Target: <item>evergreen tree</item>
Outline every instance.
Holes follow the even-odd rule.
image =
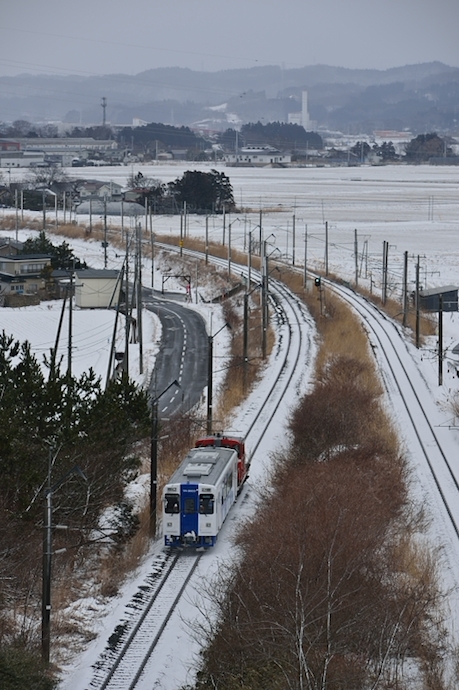
[[[27,238],[20,253],[23,254],[44,254],[50,256],[53,269],[58,269],[69,270],[73,268],[77,269],[86,268],[86,263],[81,261],[75,256],[73,251],[68,243],[64,241],[58,246],[52,244],[43,229],[36,238]]]
[[[174,182],[169,183],[169,193],[174,197],[178,204],[187,203],[187,208],[192,211],[208,211],[221,212],[224,206],[228,211],[235,207],[232,187],[229,178],[222,172],[212,170],[208,173],[199,171],[186,171],[181,178],[177,178]]]
[[[386,162],[393,161],[397,159],[397,155],[392,141],[385,141],[380,145],[375,143],[373,146],[373,152],[377,154],[381,159],[382,162]]]
[[[448,149],[444,140],[435,133],[429,133],[427,134],[420,134],[409,142],[405,147],[405,156],[408,162],[425,162],[434,157],[441,157],[445,155],[451,155],[451,149]]]
[[[114,381],[103,392],[100,381],[91,370],[78,378],[61,374],[58,364],[47,379],[27,342],[22,344],[3,332],[0,336],[0,392],[2,399],[0,410],[0,472],[2,479],[0,490],[0,506],[22,519],[36,516],[34,498],[47,479],[50,456],[52,456],[52,481],[64,474],[75,464],[76,460],[87,476],[91,489],[91,500],[86,509],[87,520],[95,519],[103,505],[119,500],[127,477],[136,467],[139,461],[132,455],[132,445],[149,434],[150,418],[147,395],[126,378]],[[72,505],[82,505],[86,499],[85,492],[71,484],[61,491],[79,494],[79,501]]]

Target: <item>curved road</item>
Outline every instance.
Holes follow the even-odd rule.
[[[144,307],[158,315],[162,325],[162,335],[160,348],[151,380],[149,389],[152,400],[158,399],[158,411],[159,417],[182,414],[188,411],[201,400],[203,390],[207,385],[207,370],[208,338],[204,320],[199,313],[182,304],[158,298],[149,289],[144,289]],[[180,386],[171,385],[176,380]]]

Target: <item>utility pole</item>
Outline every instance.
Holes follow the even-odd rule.
[[[416,325],[415,323],[416,330],[416,335],[415,340],[416,348],[420,348],[420,316],[419,293],[419,272],[420,268],[419,263],[419,255],[418,257],[416,267],[416,275],[415,298]]]
[[[247,257],[248,265],[248,279],[247,281],[248,289],[250,289],[251,279],[251,267],[252,245],[252,233],[250,230],[248,234],[249,235],[248,250],[248,259]]]
[[[129,234],[126,230],[126,244],[125,267],[125,349],[123,366],[123,370],[127,377],[129,376],[129,350],[130,328],[129,299]]]
[[[18,241],[18,229],[19,225],[18,218],[18,190],[16,186],[15,191],[15,233],[16,241]]]
[[[158,398],[155,398],[152,402],[152,425],[151,448],[150,488],[150,536],[155,537],[156,533],[156,519],[157,497],[157,475],[158,453],[158,438],[159,430],[158,407]]]
[[[295,241],[296,221],[296,216],[294,212],[292,222],[292,265],[295,266]]]
[[[212,392],[213,386],[213,336],[209,334],[208,339],[208,360],[207,383],[207,415],[206,432],[209,436],[212,432],[213,406],[213,396]]]
[[[72,348],[73,326],[73,288],[74,284],[73,281],[73,277],[74,265],[71,271],[70,279],[69,294],[69,313],[68,336],[68,359],[67,372],[68,384],[70,387],[70,382],[72,374]]]
[[[52,493],[51,482],[52,450],[50,447],[49,452],[48,486],[45,492],[45,500],[46,498],[43,526],[43,551],[42,574],[42,659],[44,663],[48,664],[50,659],[50,630],[51,608],[51,586],[52,530]]]
[[[104,195],[104,240],[103,244],[104,248],[104,267],[106,270],[107,266],[107,244],[108,246],[107,239],[107,197],[108,196]]]
[[[262,210],[260,207],[259,216],[259,254],[261,258],[262,256],[262,238],[263,234],[262,227]]]
[[[151,286],[154,291],[154,242],[155,238],[153,230],[153,223],[152,219],[151,206],[150,207],[150,229],[151,251]]]
[[[267,338],[268,316],[268,261],[266,251],[266,241],[263,241],[262,263],[262,358],[265,360],[267,352]]]
[[[137,312],[137,330],[139,346],[139,374],[143,374],[143,345],[142,322],[142,245],[142,227],[140,221],[137,230],[137,290],[136,294]]]
[[[408,308],[408,251],[404,251],[404,260],[403,283],[403,319],[402,324],[405,328],[407,324]]]
[[[388,242],[383,240],[383,246],[382,269],[382,302],[384,306],[386,304],[387,294],[387,278],[388,256]]]
[[[226,221],[226,207],[224,203],[223,208],[223,220],[222,239],[222,246],[225,246],[225,241]]]
[[[206,432],[208,435],[212,434],[213,412],[213,340],[225,327],[231,329],[230,323],[226,322],[214,335],[208,335],[208,339],[207,382],[207,409]]]
[[[232,224],[230,221],[228,228],[228,278],[230,278],[231,274],[231,228]]]
[[[305,224],[305,233],[304,254],[304,268],[303,285],[306,290],[307,288],[307,253],[308,235],[307,224]]]
[[[42,198],[43,216],[43,231],[46,231],[46,196],[45,191],[43,188],[42,194]]]
[[[439,296],[439,303],[438,326],[438,385],[442,385],[443,381],[443,296],[441,293]]]
[[[325,222],[325,275],[328,276],[328,222],[329,221]]]
[[[122,297],[122,291],[125,267],[124,261],[122,267],[118,277],[116,286],[120,285],[119,295],[116,307],[116,311],[113,329],[109,360],[107,371],[106,384],[106,388],[108,387],[112,374],[113,362],[115,354],[116,346],[116,336],[117,332],[119,315],[120,311],[120,305]]]
[[[183,206],[182,209],[180,216],[180,238],[179,242],[180,248],[180,256],[184,255],[183,254]]]
[[[208,234],[208,225],[209,217],[206,213],[205,226],[205,262],[207,266],[208,264],[209,245]]]
[[[357,229],[355,229],[354,234],[354,246],[355,268],[355,284],[357,288],[358,286],[358,242]]]
[[[49,664],[50,656],[50,640],[51,598],[51,571],[52,549],[52,497],[54,492],[63,485],[70,476],[77,474],[87,482],[87,477],[77,464],[59,480],[55,484],[51,486],[52,449],[49,453],[48,478],[48,485],[44,492],[45,506],[43,525],[43,548],[42,571],[42,659],[45,664]]]
[[[249,293],[246,289],[244,296],[243,323],[243,389],[244,393],[246,392],[247,384],[248,353],[248,301]]]
[[[187,213],[187,203],[185,200],[183,203],[184,220],[183,229],[183,235],[185,239],[187,236],[187,224],[188,220]]]

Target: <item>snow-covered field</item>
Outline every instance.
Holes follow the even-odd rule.
[[[115,312],[106,310],[74,310],[72,316],[72,358],[71,367],[73,375],[78,377],[91,367],[97,376],[101,378],[105,386],[115,319]],[[5,308],[1,309],[1,329],[22,342],[27,340],[44,371],[48,371],[43,363],[45,356],[49,360],[51,348],[55,347],[56,336],[62,308],[62,301],[49,301],[35,307],[24,307],[19,309]],[[154,361],[154,356],[158,348],[161,328],[155,316],[147,311],[143,323],[145,344],[143,375],[139,373],[138,346],[130,344],[131,378],[141,384],[148,383]],[[69,317],[66,309],[62,325],[62,330],[57,352],[57,361],[61,361],[61,372],[66,372],[68,363]],[[116,342],[120,351],[124,350],[124,323],[118,324]]]
[[[249,232],[257,240],[259,236],[260,209],[262,213],[263,239],[267,240],[273,258],[280,255],[291,261],[294,253],[296,264],[303,265],[305,255],[309,269],[324,270],[326,254],[326,222],[328,234],[328,270],[353,282],[355,274],[355,235],[358,243],[359,283],[376,291],[381,291],[383,241],[389,242],[389,284],[397,297],[402,283],[403,252],[408,251],[410,288],[414,289],[415,263],[420,260],[422,286],[459,285],[457,270],[459,255],[459,168],[451,167],[410,166],[366,167],[358,168],[246,169],[194,164],[168,165],[136,166],[133,170],[166,182],[173,180],[189,169],[221,169],[231,178],[236,202],[243,210],[226,218],[226,244],[230,222],[232,247],[247,247]],[[444,425],[449,425],[452,419],[450,404],[459,387],[452,347],[459,342],[459,314],[444,314],[444,348],[446,356],[442,386],[438,386],[438,365],[435,351],[436,337],[430,338],[421,351],[414,352],[413,356],[433,398],[438,402]],[[40,309],[22,310],[2,310],[2,327],[21,338],[27,337],[39,353],[53,344],[59,311],[58,305],[43,305]],[[123,613],[124,607],[148,569],[148,558],[115,600],[107,608],[99,602],[97,615],[88,623],[99,636],[101,647]],[[86,322],[81,345],[81,365],[97,362],[102,376],[106,375],[108,344],[112,326],[99,318],[97,324]],[[66,670],[61,690],[79,690],[84,687],[80,682],[100,650],[96,640],[87,655],[76,659]],[[132,170],[125,168],[98,168],[68,171],[76,175],[124,183]],[[72,243],[76,254],[95,267],[103,266],[103,251],[97,243],[79,242]],[[165,690],[175,690],[190,677],[181,661],[180,668],[170,667],[169,679],[164,675],[161,687]],[[154,229],[158,234],[179,232],[179,218],[153,217]],[[181,630],[171,637],[171,644],[179,643],[184,649],[183,664],[191,663],[193,648]],[[205,218],[189,216],[188,234],[205,237]],[[261,449],[265,454],[283,441],[283,419],[278,419],[267,448]],[[222,216],[209,218],[210,238],[216,241],[222,241]],[[109,268],[119,266],[122,260],[113,249],[108,251]],[[160,289],[163,267],[157,266],[155,272],[155,286]],[[159,334],[152,322],[151,338],[154,342]],[[145,260],[144,275],[149,275],[151,265]],[[55,327],[45,320],[55,314]],[[157,543],[152,548],[149,558],[161,547]],[[451,428],[452,437],[457,444],[456,430]],[[111,219],[111,225],[119,224],[119,219]],[[28,235],[25,231],[20,231],[21,239]],[[297,393],[292,391],[292,407]]]

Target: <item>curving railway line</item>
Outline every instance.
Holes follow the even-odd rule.
[[[366,331],[376,360],[391,408],[392,417],[404,446],[404,452],[411,469],[410,486],[419,504],[425,508],[429,522],[428,535],[434,546],[439,548],[438,555],[439,574],[444,591],[447,595],[448,621],[452,643],[457,644],[457,627],[459,620],[459,528],[459,429],[449,424],[442,413],[414,355],[415,347],[408,342],[401,327],[389,318],[373,304],[350,289],[324,280],[327,289],[332,290],[348,303],[359,316]]]
[[[408,459],[416,468],[413,484],[418,497],[428,506],[428,512],[433,515],[447,575],[445,586],[459,592],[459,582],[456,565],[459,558],[459,470],[456,432],[446,425],[401,328],[376,307],[352,290],[322,278],[325,289],[334,291],[358,314],[367,333]],[[171,638],[167,628],[185,627],[183,602],[214,567],[220,556],[217,543],[215,550],[201,554],[185,553],[177,558],[161,553],[153,564],[154,584],[144,584],[142,600],[114,644],[110,645],[94,666],[92,681],[83,685],[72,685],[72,690],[113,690],[120,688],[143,690],[154,688],[168,690],[185,684],[187,677],[185,668],[191,657],[180,657],[180,644],[171,650]],[[247,448],[252,456],[251,475],[218,540],[228,540],[235,525],[248,509],[265,462],[267,431],[285,403],[286,392],[293,389],[300,394],[305,391],[315,350],[313,322],[303,304],[279,281],[270,280],[270,306],[277,337],[275,349],[270,358],[267,373],[271,384],[263,389],[263,401],[255,390],[242,407],[234,423],[235,428],[245,436]],[[453,630],[459,617],[459,602],[454,595],[451,600],[451,626]],[[226,260],[212,258],[214,262],[226,268]],[[238,265],[238,271],[246,276],[248,270]],[[185,250],[187,254],[198,256],[197,252]],[[253,280],[259,280],[256,272],[252,270]]]
[[[216,560],[222,555],[217,548],[202,554],[184,552],[177,557],[160,553],[152,565],[152,572],[140,587],[141,595],[135,602],[134,611],[118,632],[112,633],[104,652],[93,665],[94,670],[90,682],[72,684],[72,690],[126,690],[177,687],[184,682],[184,678],[177,678],[177,685],[168,685],[166,681],[167,658],[171,653],[168,631],[184,625],[182,604],[215,567]],[[232,530],[245,511],[250,510],[250,504],[257,491],[251,492],[267,463],[267,451],[262,444],[276,415],[285,415],[291,402],[292,390],[300,396],[308,382],[314,356],[314,324],[303,303],[280,282],[270,280],[270,298],[272,321],[275,325],[276,345],[267,365],[270,385],[262,390],[255,389],[241,408],[235,422],[239,433],[243,434],[252,459],[251,474],[219,537],[219,542],[229,539]],[[178,672],[184,671],[187,659],[180,660],[180,648],[174,649],[174,663],[181,666]],[[216,259],[214,263],[226,265],[225,261]],[[238,266],[239,272],[246,273],[246,269]],[[252,270],[253,279],[258,280],[256,272]],[[285,400],[287,393],[290,397],[289,403]],[[197,252],[187,252],[196,256]],[[272,449],[272,442],[267,446]]]
[[[349,288],[321,279],[325,289],[334,291],[358,314],[367,333],[395,419],[411,465],[415,465],[414,490],[435,517],[437,535],[443,546],[442,557],[446,563],[447,580],[445,585],[459,591],[456,563],[459,557],[459,464],[456,460],[458,448],[455,431],[446,426],[401,328],[376,307]],[[187,677],[183,670],[191,658],[185,657],[180,661],[179,647],[172,650],[168,627],[184,626],[183,602],[214,567],[219,554],[218,543],[215,550],[204,554],[186,553],[176,557],[160,553],[153,565],[155,572],[154,585],[146,585],[144,589],[148,591],[115,644],[110,646],[94,666],[94,676],[89,684],[71,687],[77,690],[115,690],[119,688],[143,690],[154,688],[169,689],[185,684]],[[235,428],[245,436],[247,448],[252,456],[251,476],[222,531],[219,540],[228,539],[235,525],[242,517],[250,501],[265,461],[267,431],[284,404],[286,392],[294,388],[299,394],[304,392],[315,352],[313,322],[303,304],[281,282],[270,280],[270,304],[277,337],[275,349],[271,356],[267,373],[271,382],[269,388],[265,387],[262,402],[256,390],[251,394],[235,419]],[[459,603],[453,595],[451,603],[452,629],[459,615]],[[225,269],[227,262],[222,259],[211,259]],[[246,276],[246,269],[238,265],[238,271]],[[182,663],[182,672],[177,672],[176,662]],[[198,256],[197,252],[185,250],[189,255]],[[259,280],[256,272],[252,270],[253,280]]]
[[[399,412],[403,410],[403,419],[399,418],[398,422],[401,429],[401,435],[406,441],[409,454],[421,461],[435,488],[459,545],[459,468],[456,459],[458,449],[451,429],[445,425],[438,411],[430,390],[410,351],[410,346],[404,337],[400,327],[372,304],[349,289],[328,283],[328,287],[338,294],[357,312],[365,326],[375,356],[378,363],[387,394],[393,405]]]

